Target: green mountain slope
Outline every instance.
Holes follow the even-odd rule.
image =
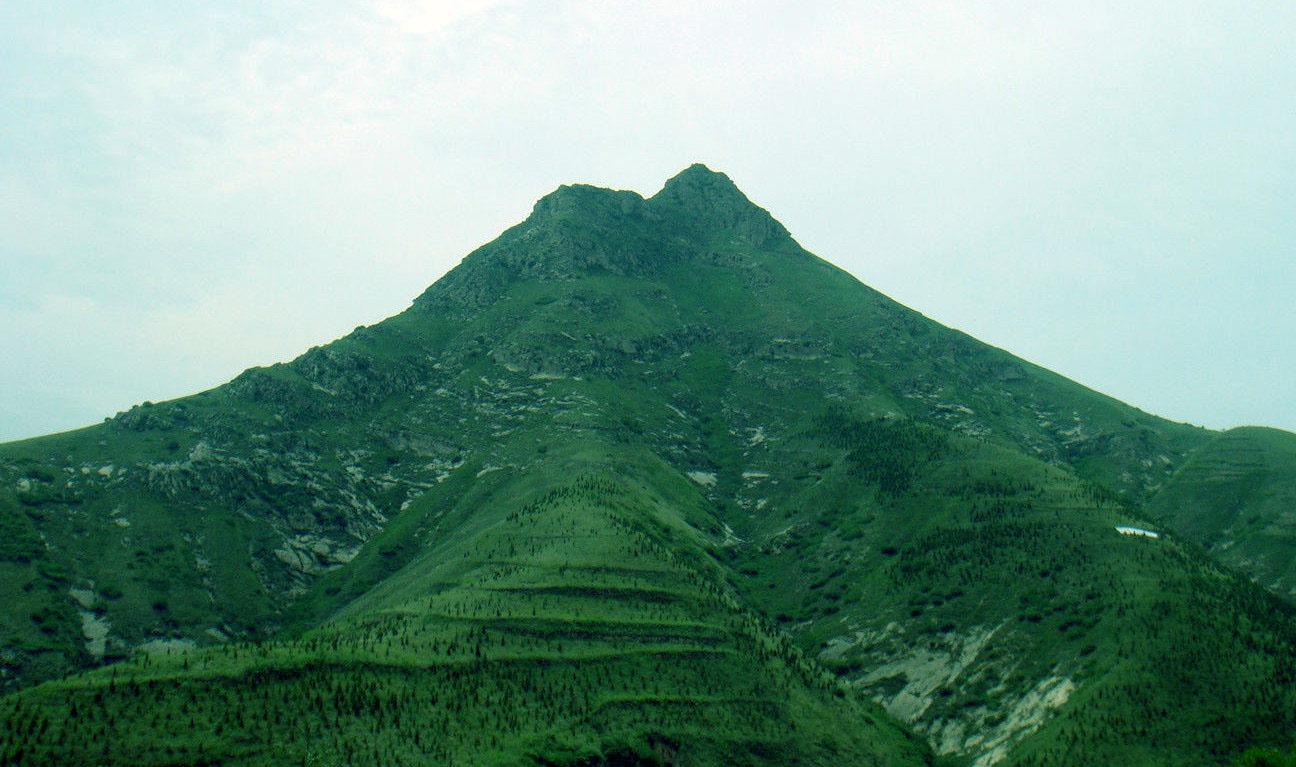
[[[0,558],[0,594],[18,607],[0,623],[10,748],[51,761],[81,758],[84,739],[116,761],[307,758],[324,748],[436,761],[473,753],[586,764],[608,752],[682,763],[865,763],[927,758],[857,693],[877,700],[943,754],[981,764],[1224,764],[1249,745],[1287,746],[1296,723],[1296,621],[1287,605],[1202,554],[1189,535],[1123,536],[1116,526],[1154,527],[1166,518],[1142,508],[1169,495],[1218,435],[1148,415],[921,317],[805,251],[722,175],[694,165],[652,198],[583,186],[563,187],[541,200],[527,220],[473,253],[396,317],[194,397],[135,408],[91,429],[0,446],[0,516],[8,534]],[[146,658],[30,688],[67,671],[141,653]],[[261,746],[273,717],[301,723],[302,733]],[[153,734],[164,725],[187,750],[169,755]],[[470,701],[431,693],[448,685],[484,691]],[[414,720],[442,722],[439,738],[410,734]],[[363,687],[368,697],[341,713],[335,701]],[[229,702],[247,699],[258,715],[226,713]],[[87,724],[57,724],[74,703]],[[823,680],[827,668],[855,692]]]
[[[1215,436],[1211,441],[1197,449],[1148,504],[1149,513],[1190,540],[1203,546],[1218,558],[1245,573],[1274,592],[1290,599],[1296,598],[1296,435],[1269,428],[1238,428]]]
[[[554,473],[542,478],[502,471],[483,478],[466,493],[436,492],[406,513],[418,518],[417,555],[392,577],[319,627],[292,641],[156,655],[11,696],[0,709],[0,752],[7,760],[50,763],[589,764],[599,763],[818,764],[921,764],[930,761],[924,746],[763,626],[731,597],[704,551],[705,540],[680,512],[703,520],[707,509],[685,480],[647,459],[615,459],[592,444],[585,453],[551,457]]]
[[[833,410],[794,444],[749,453],[739,498],[772,513],[739,515],[729,559],[744,576],[742,591],[827,666],[868,692],[929,739],[938,751],[1023,764],[1196,764],[1228,761],[1240,738],[1282,743],[1296,713],[1293,611],[1274,597],[1249,585],[1177,538],[1122,535],[1116,527],[1142,524],[1107,493],[1070,473],[993,445],[896,421],[863,421]],[[762,467],[783,465],[806,455],[818,463],[811,478],[781,488]]]

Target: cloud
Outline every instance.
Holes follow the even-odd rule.
[[[459,0],[455,2],[445,2],[441,0],[380,0],[373,5],[376,15],[390,24],[397,34],[413,36],[427,41],[439,39],[456,24],[505,5],[501,0]]]
[[[320,12],[266,26],[234,24],[211,12],[197,14],[162,37],[140,34],[131,28],[78,29],[58,40],[54,58],[84,74],[78,85],[101,156],[120,163],[120,172],[158,182],[191,184],[197,176],[222,193],[235,193],[307,166],[340,162],[382,139],[413,115],[429,116],[462,73],[425,66],[453,45],[454,28],[503,5],[497,2],[385,2],[321,8]]]

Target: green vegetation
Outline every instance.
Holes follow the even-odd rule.
[[[1257,748],[1249,748],[1240,756],[1236,764],[1240,767],[1296,767],[1296,748],[1289,751],[1271,748]]]
[[[808,661],[783,637],[768,632],[720,586],[708,558],[695,547],[701,539],[675,509],[635,480],[663,469],[618,462],[598,472],[575,457],[563,462],[574,479],[544,489],[516,477],[473,492],[473,512],[458,515],[464,528],[442,541],[424,540],[409,565],[330,621],[292,640],[155,654],[9,697],[0,711],[3,761],[49,763],[378,763],[382,764],[513,763],[532,757],[570,765],[615,755],[708,762],[923,763],[925,750],[876,708]],[[671,490],[687,500],[691,489],[677,486]]]
[[[1272,428],[1237,428],[1215,436],[1211,441],[1196,450],[1147,505],[1150,514],[1279,595],[1296,600],[1296,435]]]
[[[173,402],[142,405],[88,429],[0,446],[0,594],[12,607],[0,619],[0,762],[43,764],[912,764],[933,763],[1225,765],[1288,746],[1296,726],[1296,618],[1290,605],[1207,555],[1200,545],[1269,585],[1286,583],[1293,436],[1265,429],[1215,433],[1157,419],[927,320],[802,250],[781,226],[722,177],[695,165],[652,198],[583,186],[563,187],[540,201],[528,219],[470,255],[403,313],[283,364],[249,370],[225,386]],[[1159,530],[1161,538],[1120,535],[1122,524]]]

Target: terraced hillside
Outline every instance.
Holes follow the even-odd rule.
[[[681,509],[704,515],[703,506],[681,478],[664,498],[640,483],[662,468],[573,456],[557,459],[571,478],[538,486],[514,475],[485,478],[441,515],[421,509],[424,524],[435,519],[454,527],[444,539],[431,541],[402,571],[322,625],[291,641],[154,655],[9,697],[0,711],[5,762],[172,764],[176,763],[513,764],[529,757],[547,764],[589,764],[595,758],[638,762],[922,764],[929,761],[925,747],[774,633],[770,633],[728,593]]]
[[[666,763],[900,763],[938,758],[978,764],[1226,764],[1249,746],[1288,747],[1296,724],[1296,619],[1290,606],[1204,554],[1185,528],[1142,505],[1167,499],[1219,435],[1155,418],[923,318],[808,253],[724,176],[694,165],[653,197],[577,185],[544,197],[527,220],[472,254],[400,314],[281,365],[251,369],[221,388],[172,402],[142,405],[89,429],[0,446],[0,595],[16,608],[0,619],[7,753],[28,762],[176,763],[318,761],[324,753],[416,763]],[[857,696],[875,699],[927,742],[910,740],[887,714]],[[1118,525],[1158,529],[1160,538],[1121,535]]]

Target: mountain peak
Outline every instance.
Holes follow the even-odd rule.
[[[668,180],[662,190],[647,201],[653,206],[690,220],[702,228],[724,231],[741,241],[758,246],[789,237],[788,232],[764,209],[751,202],[726,174],[712,170],[702,163],[695,163]]]
[[[561,186],[538,200],[535,205],[531,216],[532,220],[550,218],[565,218],[595,214],[625,215],[642,208],[644,201],[640,195],[631,191],[615,190],[584,184],[571,184]]]
[[[658,200],[666,200],[689,205],[712,205],[725,202],[737,204],[753,205],[726,174],[712,170],[702,163],[694,163],[667,181],[661,191],[651,199]]]

